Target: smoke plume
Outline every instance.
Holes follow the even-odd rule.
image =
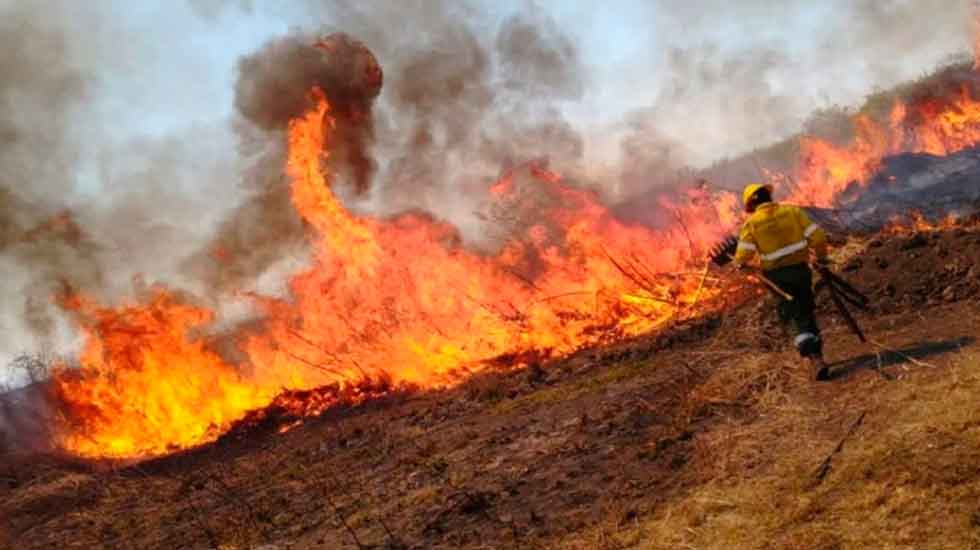
[[[764,0],[688,2],[680,0],[661,0],[649,18],[654,29],[678,40],[662,49],[650,87],[658,92],[648,108],[655,112],[662,133],[690,147],[689,162],[699,167],[782,139],[798,132],[813,111],[843,105],[857,105],[875,88],[886,88],[917,77],[970,47],[970,0],[954,0],[939,10],[929,1],[836,0],[816,4],[802,0],[775,3]]]
[[[485,231],[474,216],[488,185],[499,172],[529,159],[554,158],[573,169],[583,155],[582,138],[556,107],[558,102],[580,100],[584,89],[583,72],[574,43],[551,19],[538,12],[509,16],[491,36],[481,28],[483,14],[451,2],[375,6],[369,11],[356,2],[331,4],[332,26],[317,32],[299,31],[273,40],[239,62],[235,107],[243,122],[239,126],[240,149],[254,160],[241,181],[250,198],[222,222],[216,239],[186,263],[209,284],[232,289],[272,268],[285,255],[301,255],[303,231],[289,201],[287,183],[282,175],[283,131],[288,120],[309,106],[308,91],[316,84],[326,91],[337,126],[331,146],[330,169],[350,207],[384,216],[415,208],[428,211],[459,225],[470,240],[479,241]]]
[[[241,60],[237,85],[235,105],[239,113],[263,130],[283,130],[290,119],[302,114],[310,107],[309,94],[314,85],[320,87],[326,94],[336,126],[332,135],[331,154],[343,160],[338,166],[349,172],[350,179],[358,192],[367,191],[375,166],[375,161],[368,153],[374,137],[372,105],[382,86],[382,72],[376,58],[362,43],[343,33],[335,33],[322,38],[304,34],[273,40],[255,54]]]
[[[318,83],[329,96],[338,127],[329,162],[340,194],[353,211],[385,216],[416,208],[457,225],[466,244],[487,247],[488,224],[473,213],[485,207],[487,186],[503,172],[535,160],[612,198],[637,195],[687,177],[690,170],[788,136],[805,124],[831,135],[841,128],[840,105],[855,105],[875,86],[888,87],[923,74],[952,53],[968,49],[969,0],[955,0],[938,9],[929,1],[675,1],[629,4],[599,13],[573,7],[504,7],[474,2],[382,2],[302,0],[272,10],[253,0],[192,0],[150,13],[135,3],[88,1],[84,10],[68,0],[35,3],[0,0],[0,70],[0,267],[4,273],[0,362],[36,348],[69,349],[75,335],[51,303],[50,296],[63,282],[110,302],[128,294],[134,274],[184,287],[221,306],[230,291],[254,288],[304,259],[304,228],[292,209],[282,168],[285,123],[307,105],[309,87]],[[758,170],[752,161],[718,172],[722,185],[735,186]],[[816,107],[830,116],[806,121]]]
[[[36,18],[35,9],[27,6],[7,6],[0,14],[0,33],[6,45],[0,49],[0,70],[5,76],[0,82],[0,257],[5,283],[0,291],[0,300],[5,306],[0,314],[5,329],[0,337],[0,350],[27,348],[34,343],[20,341],[28,333],[42,339],[52,336],[54,327],[43,298],[57,278],[73,272],[90,282],[99,280],[99,270],[94,258],[95,249],[68,214],[61,212],[64,207],[59,201],[71,192],[72,173],[79,149],[71,136],[73,111],[87,97],[93,78],[71,64],[71,45],[57,27],[58,20]]]
[[[68,354],[78,337],[50,298],[66,283],[90,295],[109,300],[128,294],[134,274],[145,273],[177,284],[194,282],[180,275],[176,259],[196,248],[226,205],[203,202],[202,197],[220,196],[236,170],[230,131],[202,124],[191,125],[184,136],[156,129],[152,117],[162,98],[180,99],[181,81],[158,77],[161,43],[154,40],[168,30],[162,25],[136,35],[108,3],[93,3],[82,11],[71,1],[42,3],[0,2],[0,68],[5,76],[0,83],[0,268],[4,275],[0,314],[0,384],[24,382],[15,370],[3,367],[21,353],[41,349]],[[192,77],[195,67],[183,61],[184,78]]]

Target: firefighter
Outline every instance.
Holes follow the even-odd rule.
[[[823,358],[820,330],[816,319],[812,272],[809,263],[811,251],[817,262],[824,266],[827,262],[826,235],[822,228],[810,220],[805,211],[798,207],[772,202],[772,185],[753,183],[746,186],[743,193],[743,203],[749,215],[742,228],[735,256],[736,265],[741,269],[758,253],[764,275],[791,296],[791,300],[781,298],[778,308],[781,321],[794,324],[796,334],[794,342],[800,356],[810,361],[816,380],[829,379],[829,369]]]

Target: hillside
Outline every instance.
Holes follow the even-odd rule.
[[[884,90],[878,90],[868,95],[859,106],[833,105],[816,111],[797,129],[787,129],[796,132],[779,142],[755,148],[743,154],[721,159],[708,166],[687,173],[675,185],[686,186],[689,180],[704,181],[711,189],[740,192],[746,183],[763,179],[763,169],[766,174],[796,174],[805,159],[803,141],[817,139],[839,147],[853,142],[860,134],[858,119],[863,119],[878,127],[889,128],[895,105],[925,105],[944,102],[966,91],[974,96],[980,89],[977,74],[972,68],[972,60],[963,60],[942,65],[918,79]],[[876,177],[884,181],[893,176],[904,185],[924,174],[928,177],[949,176],[947,169],[957,170],[955,159],[912,154],[890,158]],[[653,187],[635,196],[629,197],[612,208],[620,218],[641,223],[651,223],[651,212],[659,211],[662,198],[671,194],[662,187]],[[913,127],[928,115],[919,114],[906,121]],[[866,202],[873,202],[879,196],[873,194],[862,197]],[[971,180],[967,187],[973,190],[976,186]],[[923,111],[929,113],[936,111],[930,107]],[[959,157],[961,164],[966,154]]]
[[[971,219],[962,225],[865,236],[841,243],[836,252],[842,273],[871,294],[875,308],[857,318],[876,345],[861,345],[833,313],[825,295],[820,303],[835,377],[829,383],[812,383],[781,335],[769,303],[753,297],[756,287],[742,287],[743,307],[647,338],[521,371],[486,374],[450,391],[398,394],[354,408],[339,408],[282,434],[276,432],[291,420],[273,415],[198,450],[132,466],[86,465],[54,458],[8,454],[0,457],[0,540],[2,548],[332,548],[964,548],[980,546],[980,410],[975,405],[979,387],[980,226]]]
[[[754,149],[745,154],[719,160],[700,171],[701,176],[725,188],[736,190],[740,189],[744,181],[758,179],[760,167],[783,173],[793,173],[800,156],[800,139],[816,138],[842,145],[855,137],[854,117],[865,117],[878,124],[888,124],[895,103],[911,104],[924,100],[931,100],[957,94],[964,88],[976,92],[978,85],[972,59],[962,59],[939,67],[915,80],[909,81],[888,89],[878,89],[868,95],[860,105],[833,105],[816,111],[804,122],[799,132],[779,142]]]

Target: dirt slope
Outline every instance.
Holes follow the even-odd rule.
[[[862,345],[845,330],[826,302],[821,307],[835,379],[825,384],[811,382],[780,333],[769,304],[761,300],[732,313],[614,349],[592,351],[544,368],[486,375],[442,394],[399,395],[353,410],[337,411],[280,435],[273,429],[237,434],[199,451],[126,468],[103,470],[42,456],[0,455],[0,547],[9,548],[830,548],[980,548],[980,348],[976,341],[980,332],[980,229],[974,226],[918,234],[886,235],[842,246],[842,274],[869,291],[875,301],[874,311],[857,316],[875,345]]]

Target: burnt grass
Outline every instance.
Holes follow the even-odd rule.
[[[4,451],[0,456],[0,548],[44,548],[659,548],[639,527],[709,485],[769,475],[796,444],[789,434],[766,428],[790,401],[834,419],[831,403],[849,419],[816,424],[807,434],[823,452],[799,459],[816,469],[850,428],[850,420],[875,397],[866,390],[897,379],[947,376],[942,368],[909,372],[908,356],[940,365],[946,356],[972,348],[980,325],[974,313],[980,293],[980,228],[972,223],[939,231],[872,235],[840,243],[838,272],[869,295],[873,308],[855,316],[871,339],[888,343],[890,351],[867,352],[846,330],[825,294],[818,299],[836,379],[816,385],[793,355],[764,294],[720,316],[690,322],[657,335],[518,370],[494,369],[448,391],[426,392],[373,388],[385,396],[356,405],[339,406],[282,434],[279,428],[296,420],[282,411],[264,411],[214,444],[172,456],[131,465],[82,463],[61,457]],[[749,454],[736,435],[747,430],[760,433]],[[768,543],[763,537],[758,547],[792,547],[799,539]],[[745,286],[743,298],[761,291]],[[871,411],[865,424],[878,422]]]

